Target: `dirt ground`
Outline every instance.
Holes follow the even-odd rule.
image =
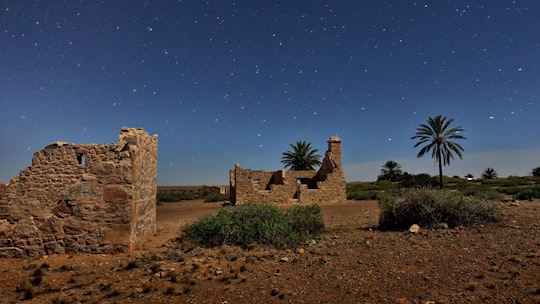
[[[200,248],[185,240],[177,240],[180,227],[204,214],[217,212],[221,204],[195,201],[158,205],[158,234],[141,250],[128,254],[104,255],[54,255],[35,260],[16,259],[0,260],[0,303],[165,303],[450,303],[540,303],[540,201],[503,203],[504,220],[499,223],[452,229],[422,230],[418,235],[407,232],[386,232],[377,230],[378,210],[376,202],[364,201],[322,206],[326,229],[323,235],[294,249],[280,250],[262,247],[247,251],[235,247],[227,246],[211,249]]]

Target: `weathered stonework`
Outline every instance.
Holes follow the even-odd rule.
[[[56,253],[103,253],[122,252],[135,249],[156,232],[157,135],[149,136],[143,129],[129,128],[122,128],[117,144],[77,144],[56,142],[34,153],[31,166],[20,172],[19,176],[12,178],[9,184],[0,186],[0,257],[35,257]]]
[[[333,135],[328,141],[328,149],[325,154],[321,167],[318,171],[265,171],[246,169],[241,168],[239,164],[236,164],[234,170],[230,170],[229,174],[230,180],[230,195],[231,203],[238,204],[249,202],[279,203],[290,202],[297,202],[309,204],[314,203],[338,203],[346,201],[346,182],[342,166],[341,153],[341,139]]]

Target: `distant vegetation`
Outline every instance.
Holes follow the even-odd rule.
[[[540,177],[535,176],[498,178],[494,169],[488,167],[483,174],[484,179],[472,179],[442,176],[446,189],[434,189],[439,183],[436,178],[424,173],[415,175],[404,173],[394,182],[387,180],[365,183],[348,183],[347,188],[347,199],[358,200],[377,200],[381,211],[379,221],[379,228],[384,229],[406,229],[413,224],[417,224],[423,227],[431,227],[444,224],[450,226],[469,225],[480,222],[492,222],[501,220],[499,201],[509,197],[513,199],[522,200],[540,199]]]
[[[182,229],[184,236],[192,240],[197,244],[203,246],[237,245],[245,249],[258,245],[268,245],[280,248],[292,247],[303,241],[320,233],[324,226],[319,205],[295,206],[285,211],[278,209],[275,205],[248,203],[248,204],[231,207],[223,207],[217,215],[209,215]]]
[[[157,197],[157,203],[159,204],[165,202],[179,202],[187,200],[203,199],[207,202],[216,202],[229,200],[229,194],[221,194],[216,192],[215,188],[204,186],[199,187],[191,187],[193,188],[186,187],[185,189],[165,190],[158,190]]]
[[[482,199],[498,200],[502,200],[505,196],[521,200],[536,199],[540,198],[540,177],[530,176],[521,177],[511,176],[504,178],[482,179],[468,180],[465,178],[443,176],[443,181],[447,189],[459,192],[465,196],[470,196]],[[354,200],[380,200],[389,196],[394,197],[400,196],[409,189],[438,187],[438,176],[433,177],[425,173],[413,175],[405,172],[397,182],[393,182],[386,180],[380,180],[376,182],[369,182],[347,183],[347,199]]]
[[[483,179],[494,179],[498,177],[498,174],[494,168],[488,167],[483,171],[482,176]]]

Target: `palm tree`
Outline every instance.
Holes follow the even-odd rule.
[[[399,181],[403,175],[400,164],[393,160],[388,160],[382,167],[381,171],[381,175],[378,176],[378,180],[389,180],[393,182]]]
[[[482,174],[482,178],[487,179],[494,179],[498,177],[498,174],[494,168],[489,167],[485,169]]]
[[[418,142],[413,146],[416,147],[425,144],[421,149],[417,155],[417,157],[421,157],[431,150],[432,152],[432,157],[438,163],[439,171],[439,183],[441,190],[443,187],[443,173],[442,169],[443,165],[449,165],[451,159],[454,159],[453,152],[457,154],[461,160],[463,148],[458,144],[449,140],[456,139],[465,139],[467,138],[458,133],[465,131],[460,127],[450,127],[450,125],[454,120],[439,115],[434,118],[429,117],[426,124],[420,124],[416,131],[415,136],[411,137],[411,139],[418,139]]]
[[[283,163],[285,168],[290,167],[290,170],[294,171],[307,170],[315,170],[315,167],[321,165],[320,155],[314,154],[319,151],[311,147],[311,143],[308,143],[304,141],[297,141],[296,145],[290,144],[292,151],[288,151],[284,152],[281,159],[281,163]]]

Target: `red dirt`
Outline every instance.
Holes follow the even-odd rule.
[[[385,232],[377,230],[378,208],[375,202],[347,202],[341,205],[322,205],[326,232],[318,238],[290,251],[261,247],[248,251],[229,246],[207,249],[197,247],[187,241],[176,240],[180,227],[204,214],[217,212],[221,206],[217,203],[204,203],[200,200],[158,205],[158,235],[141,250],[130,254],[102,255],[56,255],[37,259],[0,259],[0,303],[16,303],[27,297],[26,303],[485,303],[540,303],[540,202],[503,203],[504,216],[503,222],[456,229],[424,230],[419,234],[404,232]]]

